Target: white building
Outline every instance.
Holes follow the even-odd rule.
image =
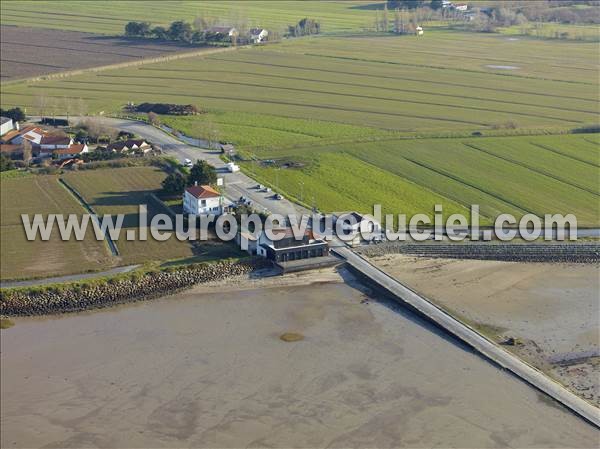
[[[0,117],[0,136],[3,136],[10,131],[14,129],[15,129],[13,122],[11,118],[4,117]]]
[[[458,11],[465,12],[468,10],[468,5],[466,4],[454,4],[454,9]]]
[[[185,213],[197,215],[207,215],[211,214],[216,216],[223,214],[223,196],[211,187],[207,185],[194,185],[185,189],[183,196],[183,208]]]
[[[419,37],[420,36],[424,34],[423,28],[421,26],[417,26],[416,29],[416,33]]]
[[[351,246],[356,246],[365,242],[381,240],[383,235],[381,224],[370,215],[365,214],[361,214],[357,212],[342,212],[333,214],[333,223],[335,227],[334,229],[337,229],[337,222],[342,219],[341,229],[348,235],[352,235],[353,238],[345,241]]]
[[[269,32],[265,29],[259,28],[254,28],[249,30],[249,37],[252,42],[256,44],[256,43],[260,43],[264,41],[267,37]]]

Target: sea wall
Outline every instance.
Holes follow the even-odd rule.
[[[121,303],[145,300],[172,294],[200,283],[223,280],[232,277],[247,274],[261,266],[261,260],[253,260],[239,261],[222,261],[222,262],[191,265],[180,268],[160,271],[136,272],[120,277],[98,280],[88,283],[58,285],[35,289],[28,288],[12,289],[0,292],[0,316],[23,316],[53,314],[78,311],[109,306]]]

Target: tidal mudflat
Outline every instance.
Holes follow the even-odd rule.
[[[373,259],[379,267],[448,310],[473,324],[499,343],[513,337],[518,344],[507,348],[564,384],[573,391],[594,404],[600,407],[600,266],[591,264],[525,263],[492,261],[418,258],[399,255],[389,255]]]
[[[370,297],[360,285],[339,280],[301,286],[277,286],[224,292],[195,290],[156,301],[57,317],[15,319],[15,327],[1,331],[2,447],[313,447],[566,447],[597,447],[598,431],[508,373],[501,370],[389,300]],[[286,332],[299,334],[304,338],[286,342],[279,337]]]

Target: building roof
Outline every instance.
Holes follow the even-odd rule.
[[[18,152],[22,150],[22,145],[14,144],[0,144],[0,153],[3,153],[8,154]]]
[[[56,154],[80,154],[85,149],[87,145],[83,144],[72,144],[67,148],[63,148],[54,150],[53,153]]]
[[[41,138],[40,144],[45,145],[68,145],[72,142],[72,138],[68,136],[53,134],[44,134]]]
[[[206,30],[207,32],[223,34],[228,34],[232,32],[236,31],[234,27],[226,26],[215,26],[211,27]]]
[[[221,196],[221,194],[217,191],[211,187],[207,185],[203,185],[199,186],[198,185],[187,187],[185,191],[190,193],[193,196],[198,199],[212,198]]]
[[[116,142],[110,144],[105,147],[109,150],[114,150],[121,151],[125,149],[130,149],[134,147],[134,146],[139,148],[145,145],[150,145],[145,140],[141,139],[130,139]]]
[[[249,30],[249,33],[252,35],[258,36],[259,35],[264,31],[268,31],[263,28],[253,28]]]

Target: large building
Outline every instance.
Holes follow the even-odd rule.
[[[207,185],[195,185],[186,188],[183,195],[183,208],[185,213],[197,215],[221,215],[223,212],[223,197],[218,191]]]
[[[15,129],[15,126],[12,119],[7,117],[0,117],[0,136],[3,136],[13,129]]]
[[[263,256],[274,262],[288,262],[297,260],[329,256],[329,250],[328,243],[315,237],[310,229],[304,232],[300,239],[296,238],[291,228],[273,229],[273,234],[276,234],[279,239],[273,240],[264,232],[259,236],[256,247],[257,255]]]

